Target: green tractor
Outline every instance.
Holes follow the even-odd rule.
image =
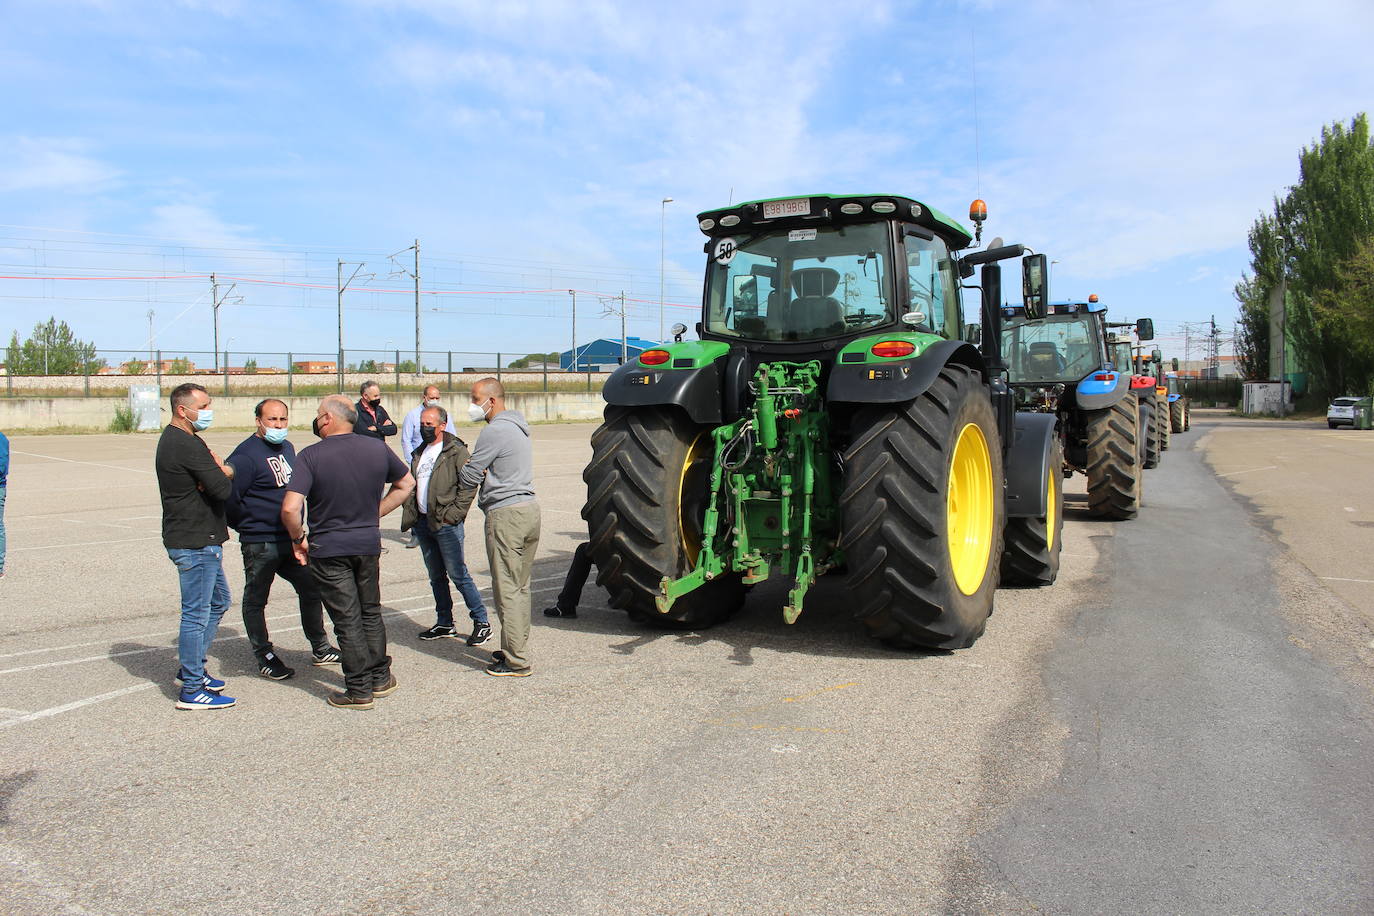
[[[610,375],[604,387],[605,423],[593,434],[584,515],[599,585],[634,619],[683,630],[716,624],[739,610],[748,588],[779,574],[787,579],[784,619],[795,622],[818,576],[844,572],[848,604],[874,635],[893,646],[949,648],[969,647],[982,633],[993,605],[1006,535],[1046,566],[1057,566],[1061,508],[1053,417],[1016,414],[999,357],[1000,260],[1026,255],[1023,245],[1001,246],[958,256],[975,238],[958,222],[918,201],[898,196],[816,196],[749,202],[699,214],[707,259],[700,340],[684,342],[685,326],[674,326],[675,342],[646,350]],[[1046,257],[1035,253],[1023,258],[1023,287],[1029,308],[1042,310],[1048,293]],[[961,286],[981,266],[981,350],[962,314]],[[981,236],[982,201],[970,213]]]

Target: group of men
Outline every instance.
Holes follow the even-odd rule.
[[[460,591],[474,625],[466,644],[481,646],[493,637],[487,610],[463,559],[464,521],[474,499],[483,512],[494,603],[501,628],[501,647],[485,670],[493,676],[529,676],[530,579],[540,531],[540,513],[532,485],[532,450],[528,424],[518,412],[508,409],[499,379],[479,380],[470,391],[469,419],[487,423],[472,451],[457,435],[432,385],[414,414],[415,444],[403,462],[384,440],[397,432],[374,382],[363,384],[357,404],[338,394],[321,399],[311,428],[320,441],[297,452],[287,438],[288,405],[271,397],[256,405],[255,431],[222,461],[198,435],[213,423],[212,398],[199,384],[181,384],[171,394],[172,419],[159,440],[156,467],[163,508],[163,541],[180,577],[181,607],[177,709],[207,710],[234,707],[225,682],[206,671],[208,649],[232,598],[222,566],[229,525],[238,531],[245,578],[242,605],[245,629],[262,676],[278,681],[294,675],[270,641],[264,612],[273,580],[279,575],[295,588],[313,665],[341,664],[345,690],[329,694],[328,703],[337,708],[368,709],[400,687],[391,667],[380,595],[380,518],[403,506],[402,528],[415,533],[435,598],[436,624],[419,635],[423,639],[456,638],[450,582]],[[339,648],[330,645],[323,620],[327,610]]]

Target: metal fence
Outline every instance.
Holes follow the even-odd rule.
[[[356,394],[363,382],[374,381],[385,391],[419,391],[428,384],[449,392],[464,389],[480,378],[494,375],[514,391],[595,390],[605,377],[598,369],[578,372],[564,371],[558,365],[541,362],[511,366],[522,361],[518,354],[468,351],[422,351],[418,365],[413,350],[348,349],[342,352],[187,351],[98,349],[92,358],[31,359],[11,373],[8,366],[3,370],[5,397],[124,396],[131,385],[150,384],[169,389],[184,382],[195,382],[216,393]]]

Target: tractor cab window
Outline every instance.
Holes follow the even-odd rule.
[[[1009,318],[1003,326],[1003,352],[1008,363],[1010,380],[1014,382],[1040,382],[1077,380],[1100,367],[1102,357],[1092,323],[1095,319],[1087,315],[1052,315],[1040,320],[1031,321],[1021,317]]]
[[[886,223],[786,230],[736,239],[714,239],[708,244],[707,331],[715,334],[764,341],[800,341],[827,338],[888,324],[894,320],[891,290],[890,244]]]
[[[909,311],[920,313],[924,319],[917,322],[918,326],[951,339],[959,337],[962,329],[955,268],[944,241],[937,237],[928,239],[913,233],[908,233],[905,238]]]

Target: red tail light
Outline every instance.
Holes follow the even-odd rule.
[[[651,349],[642,352],[639,357],[640,362],[646,365],[653,366],[661,365],[667,362],[670,358],[670,352],[660,349]]]
[[[916,350],[915,345],[908,341],[892,340],[894,341],[882,341],[873,345],[870,352],[875,356],[887,358],[902,357],[910,355]]]
[[[1094,380],[1103,381],[1113,381],[1113,375],[1109,373],[1098,373],[1094,375]]]

